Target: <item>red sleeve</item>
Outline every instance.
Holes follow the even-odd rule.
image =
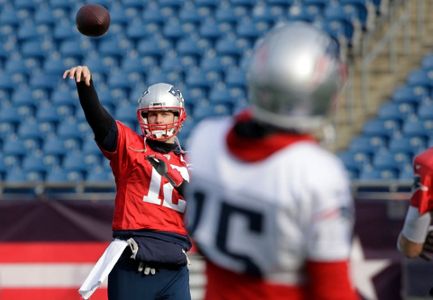
[[[309,294],[307,299],[324,300],[354,300],[359,298],[354,288],[351,283],[350,278],[348,263],[347,261],[327,262],[313,262],[311,261],[307,263],[307,270],[309,277],[308,289]]]
[[[414,172],[415,176],[414,180],[413,191],[410,201],[411,206],[417,207],[421,215],[425,213],[425,212],[433,210],[433,196],[432,192],[433,174],[433,170],[431,164],[433,153],[428,150],[416,157],[414,161]]]

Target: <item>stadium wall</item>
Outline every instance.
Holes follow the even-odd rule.
[[[113,206],[111,201],[86,201],[51,199],[42,199],[30,201],[26,199],[0,201],[0,300],[49,299],[61,299],[66,300],[79,299],[77,290],[100,255],[104,250],[111,238],[111,221]],[[407,206],[407,192],[383,192],[367,193],[360,190],[356,199],[356,217],[352,261],[353,278],[360,295],[364,299],[381,299],[385,300],[408,299],[408,293],[420,297],[427,296],[429,290],[433,285],[433,275],[419,277],[419,271],[429,264],[418,261],[408,263],[397,251],[395,246]],[[205,280],[202,274],[201,260],[198,254],[193,254],[193,263],[191,270],[191,284],[193,299],[202,299]],[[106,283],[91,299],[106,299]],[[406,272],[413,272],[413,277]]]

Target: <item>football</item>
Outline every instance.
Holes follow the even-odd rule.
[[[110,15],[108,11],[104,6],[96,4],[86,4],[81,7],[77,12],[76,17],[76,24],[78,31],[84,35],[92,37],[97,37],[101,36],[106,33],[109,27],[110,23]]]

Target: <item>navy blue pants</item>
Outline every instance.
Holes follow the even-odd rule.
[[[187,266],[176,268],[157,268],[156,275],[144,275],[143,272],[138,272],[138,262],[130,258],[130,253],[127,248],[109,275],[108,280],[108,299],[113,300],[191,300],[189,285],[189,271]]]

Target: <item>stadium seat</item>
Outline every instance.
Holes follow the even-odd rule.
[[[317,8],[309,6],[306,6],[301,3],[297,4],[295,4],[291,6],[288,12],[288,19],[291,21],[300,21],[312,23],[320,16],[321,16],[321,12]]]
[[[14,27],[16,27],[18,26],[20,22],[19,18],[17,14],[17,10],[15,10],[13,6],[7,5],[5,5],[0,14],[0,25],[10,25]]]
[[[19,126],[18,127],[17,133],[19,138],[23,140],[28,139],[35,139],[40,143],[44,140],[44,135],[42,131],[41,131],[39,127],[39,123],[34,119],[25,119],[25,121],[21,122]]]
[[[418,105],[424,98],[428,96],[428,90],[424,88],[416,87],[418,88],[411,87],[407,85],[402,85],[404,86],[397,87],[394,91],[392,95],[391,100],[398,103],[410,103],[414,105]]]
[[[30,120],[34,118],[35,116],[35,111],[36,111],[34,103],[19,103],[13,102],[12,105],[16,107],[18,115],[24,120]]]
[[[89,183],[94,183],[111,181],[113,178],[111,174],[107,172],[104,168],[100,167],[95,167],[88,171],[85,180]]]
[[[16,86],[9,73],[5,72],[0,72],[0,89],[2,89],[10,93],[14,90]]]
[[[223,64],[222,65],[221,57],[214,54],[215,53],[211,54],[205,53],[200,63],[200,68],[204,71],[215,71],[221,73],[225,72],[225,68]]]
[[[181,39],[177,45],[176,49],[176,53],[180,56],[190,56],[197,60],[199,62],[203,53],[203,49],[200,46],[197,39],[191,38],[192,37],[188,37],[184,39]]]
[[[29,85],[23,85],[18,88],[13,92],[12,97],[12,105],[16,107],[17,108],[22,105],[31,106],[35,109],[36,109],[37,104],[38,104],[33,97],[33,95],[31,89],[27,86]]]
[[[325,8],[324,15],[324,20],[330,24],[335,23],[335,24],[329,26],[341,26],[344,30],[345,38],[348,42],[348,45],[353,46],[358,42],[359,36],[358,30],[356,25],[356,21],[357,16],[353,13],[347,13],[340,5],[336,4],[337,5],[329,5]]]
[[[137,9],[139,10],[143,10],[146,6],[148,1],[136,0],[122,0],[121,2],[122,4],[126,9],[131,8]]]
[[[54,167],[49,169],[48,173],[47,171],[46,179],[45,179],[47,183],[68,183],[69,181],[67,174],[63,168],[58,166],[56,166]]]
[[[104,61],[103,57],[96,52],[92,52],[88,54],[84,60],[83,64],[88,66],[92,73],[100,73],[104,75],[108,75],[110,68]]]
[[[64,40],[76,38],[77,37],[79,33],[73,29],[76,27],[72,24],[66,19],[65,19],[61,22],[57,23],[55,27],[54,26],[53,37],[56,42],[60,42]]]
[[[209,99],[212,104],[218,104],[216,103],[228,105],[231,109],[232,110],[233,109],[235,105],[234,100],[231,95],[229,90],[226,86],[225,84],[221,83],[219,84],[214,86],[211,90],[209,95]]]
[[[138,46],[137,50],[140,56],[150,56],[155,58],[159,60],[163,55],[164,49],[160,46],[162,46],[160,42],[160,41],[157,40],[157,37],[153,37],[149,38],[144,38],[146,39],[138,41]]]
[[[49,122],[55,124],[57,124],[61,119],[56,107],[46,104],[48,105],[39,106],[36,113],[36,117],[39,123],[40,122]]]
[[[304,6],[310,7],[314,7],[316,8],[323,13],[325,9],[329,2],[328,0],[304,0],[303,3]]]
[[[131,104],[123,104],[125,105],[120,105],[115,108],[114,116],[116,120],[119,120],[123,122],[135,123],[139,121],[137,121],[136,112],[136,106]]]
[[[78,104],[79,106],[79,102],[76,91],[72,91],[68,86],[64,85],[63,85],[52,92],[52,104],[57,107],[62,106],[68,106],[74,109],[74,111]]]
[[[35,73],[30,80],[29,84],[31,89],[40,89],[45,90],[49,92],[51,92],[56,88],[62,78],[57,75],[59,74],[49,74],[41,72],[39,73]]]
[[[239,38],[245,38],[249,40],[250,41],[250,45],[252,45],[257,38],[262,35],[262,34],[264,30],[260,27],[255,24],[259,23],[257,20],[257,23],[249,18],[244,18],[246,19],[241,19],[238,23],[236,29],[236,33]]]
[[[93,136],[90,138],[85,138],[83,142],[82,149],[82,153],[85,155],[91,154],[94,155],[102,155],[101,152],[101,151],[97,145],[96,141],[94,140]]]
[[[99,45],[98,52],[105,58],[109,57],[116,61],[116,65],[119,65],[123,57],[127,54],[128,50],[132,48],[131,42],[128,40],[124,38],[118,37],[120,38],[114,38],[103,40]]]
[[[200,8],[204,8],[203,7],[215,9],[217,7],[218,7],[220,1],[218,0],[196,0],[195,3],[196,6]]]
[[[18,137],[14,135],[5,139],[3,143],[3,148],[2,152],[5,156],[7,155],[11,155],[23,158],[27,153],[24,143],[24,141],[18,138]]]
[[[365,167],[367,168],[363,168],[359,176],[359,180],[364,181],[369,181],[386,180],[390,181],[397,179],[399,175],[399,171],[394,169],[395,168],[389,169],[385,169],[379,170],[373,167]]]
[[[18,108],[14,106],[4,106],[6,107],[2,107],[0,111],[0,118],[1,122],[6,122],[11,124],[12,125],[16,126],[22,121],[18,113]]]
[[[69,10],[67,11],[72,10],[75,4],[75,1],[73,0],[49,0],[49,4],[52,9],[58,9]]]
[[[126,30],[126,35],[132,42],[137,43],[140,39],[144,39],[149,36],[151,35],[148,31],[144,30],[145,26],[146,23],[140,18],[134,18],[129,23]]]
[[[64,158],[62,163],[62,167],[67,173],[72,171],[84,173],[87,171],[88,167],[81,152],[78,149],[73,151],[69,151],[67,155]]]
[[[211,18],[206,20],[200,25],[199,32],[200,36],[214,42],[220,38],[223,34],[220,27],[218,22],[214,19]]]
[[[409,137],[418,137],[423,139],[427,139],[431,132],[425,128],[423,122],[417,118],[413,119],[410,119],[406,121],[403,125],[402,130],[403,135]]]
[[[28,77],[31,73],[31,71],[26,64],[24,60],[19,56],[14,57],[16,58],[12,58],[6,61],[5,66],[5,70],[7,74],[12,74],[17,73],[24,74]]]
[[[61,158],[65,155],[67,154],[67,148],[66,148],[64,140],[60,139],[55,135],[51,135],[46,138],[42,147],[42,149],[45,155],[49,155],[54,156]]]
[[[411,163],[406,164],[400,168],[399,180],[410,181],[408,182],[413,182],[414,178],[414,176],[413,167]]]
[[[196,68],[191,70],[187,73],[185,82],[190,88],[194,88],[196,87],[208,90],[210,89],[213,83],[213,82],[206,77],[206,72],[200,69]]]
[[[36,9],[34,17],[36,25],[47,25],[51,26],[55,25],[56,21],[56,20],[54,16],[53,11],[49,6],[45,5],[41,6],[40,6]]]
[[[199,104],[195,106],[193,114],[193,118],[195,122],[199,122],[201,120],[205,118],[208,118],[220,116],[227,116],[231,115],[232,112],[231,112],[230,108],[225,105],[217,104]]]
[[[71,139],[75,139],[79,140],[83,139],[84,135],[84,134],[81,130],[79,125],[74,118],[69,117],[63,120],[58,124],[57,128],[57,132],[56,132],[59,139],[65,139],[63,140]]]
[[[225,4],[221,4],[216,8],[215,15],[215,20],[219,23],[227,22],[228,23],[232,24],[236,24],[238,20],[238,18],[235,13],[233,9],[230,5]]]
[[[361,23],[363,31],[369,31],[373,29],[375,18],[375,14],[372,14],[375,10],[370,1],[371,0],[339,0],[340,4],[346,11],[350,11],[354,10],[355,11],[359,21]]]
[[[430,70],[433,69],[433,53],[432,53],[423,57],[421,64],[421,67],[426,70]]]
[[[21,43],[24,41],[37,38],[39,36],[39,32],[38,32],[35,24],[32,19],[26,19],[20,26],[17,32],[16,36],[19,43]]]
[[[397,121],[393,120],[392,120],[373,119],[366,122],[363,127],[362,133],[367,136],[380,136],[388,139],[397,134],[400,133],[400,125]]]
[[[397,156],[393,153],[386,150],[382,151],[378,151],[375,155],[373,159],[373,167],[379,170],[390,169],[394,169],[395,172],[399,172],[400,166],[404,163],[408,163],[408,161],[402,162],[396,160]]]
[[[15,125],[14,125],[9,122],[3,121],[2,122],[0,118],[0,141],[16,133]],[[1,142],[0,144],[1,146]]]
[[[155,24],[160,25],[164,24],[165,20],[166,20],[161,11],[160,7],[157,5],[153,6],[149,6],[145,9],[143,11],[142,20],[147,24]],[[157,29],[159,29],[158,26]]]
[[[60,53],[56,53],[45,59],[43,63],[43,71],[45,74],[54,75],[60,78],[63,74],[65,70],[69,68],[71,66],[67,66],[65,60]]]
[[[370,156],[371,157],[378,151],[384,148],[386,148],[388,137],[381,135],[377,134],[379,135],[373,134],[375,135],[362,135],[355,138],[351,141],[348,147],[348,150],[358,152],[362,152]]]
[[[44,177],[47,171],[47,167],[44,163],[43,154],[40,150],[36,151],[31,152],[25,156],[22,162],[22,169],[26,172],[37,172],[41,174]]]
[[[415,88],[416,87],[422,87],[426,89],[431,93],[433,90],[433,72],[427,70],[421,69],[417,69],[417,70],[410,72],[408,76],[407,77],[407,82],[408,86]]]
[[[246,88],[246,74],[245,70],[235,67],[231,67],[233,68],[229,68],[226,72],[225,81],[228,87],[229,88],[238,87],[242,88]]]
[[[411,142],[411,138],[409,137],[401,136],[403,137],[398,137],[390,140],[388,148],[390,152],[397,154],[403,155],[407,155],[411,157],[417,153],[421,152],[424,148],[422,145],[412,145]]]
[[[126,75],[125,77],[125,73],[117,71],[113,72],[111,72],[111,73],[108,80],[108,84],[109,88],[114,89],[123,89],[127,91],[129,91],[132,87],[132,86]]]
[[[0,180],[4,180],[6,174],[8,169],[8,167],[5,163],[4,161],[4,157],[2,153],[0,153]]]
[[[243,53],[243,49],[239,46],[236,38],[234,37],[224,37],[226,38],[219,39],[216,44],[216,50],[218,55],[231,57],[236,60],[237,63],[240,59]]]
[[[126,26],[128,24],[129,20],[129,18],[126,13],[125,8],[122,4],[118,3],[114,3],[110,8],[110,20],[111,24],[118,24],[122,26]]]
[[[187,33],[185,30],[184,24],[179,21],[178,19],[175,18],[168,20],[164,25],[162,29],[163,36],[175,43],[180,39],[184,37]]]
[[[7,171],[7,173],[5,177],[5,181],[8,183],[24,183],[28,182],[27,172],[25,172],[22,168],[18,166],[15,166],[13,167]]]
[[[62,56],[65,57],[71,57],[77,60],[81,60],[84,58],[87,51],[82,46],[81,41],[78,37],[74,39],[62,40],[64,41],[60,42],[60,46],[59,50]]]
[[[407,119],[411,117],[415,112],[414,105],[409,103],[398,103],[390,101],[387,101],[380,107],[378,113],[378,117],[379,119],[388,120],[394,120],[400,123],[401,124]]]

